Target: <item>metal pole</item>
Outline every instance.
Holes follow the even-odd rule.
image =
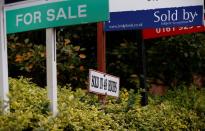
[[[56,30],[53,28],[48,28],[50,29],[46,29],[46,44],[47,68],[47,83],[48,97],[50,101],[50,110],[53,114],[53,116],[56,116],[58,111],[57,106],[57,77],[56,60]]]
[[[9,92],[8,77],[8,66],[7,49],[7,43],[6,26],[6,22],[4,14],[4,0],[0,1],[0,99],[2,103],[1,107],[2,107],[4,112],[10,111],[9,110],[9,98],[7,96]]]
[[[139,68],[140,66],[139,72],[140,76],[139,74],[140,80],[140,86],[142,90],[141,95],[142,96],[141,100],[141,104],[142,106],[146,106],[148,103],[147,89],[146,76],[146,59],[145,50],[145,46],[143,36],[143,32],[144,31],[140,30],[140,34],[139,38],[140,37],[138,42],[139,46],[139,53],[140,61]]]
[[[99,22],[98,24],[97,22],[97,69],[102,72],[106,72],[106,35],[103,28],[104,28],[104,26],[103,22]],[[99,99],[102,104],[105,104],[106,102],[106,96],[104,95],[98,95]]]

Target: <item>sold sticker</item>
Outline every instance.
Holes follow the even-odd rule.
[[[101,72],[90,69],[89,72],[89,91],[92,92],[99,94],[105,95],[118,97],[119,95],[119,85],[120,85],[119,81],[120,81],[118,77],[114,76]]]

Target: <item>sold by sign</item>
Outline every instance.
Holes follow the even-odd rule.
[[[118,77],[112,76],[108,74],[105,74],[105,73],[93,70],[90,69],[89,72],[89,91],[92,92],[104,95],[113,96],[118,97],[119,95],[119,85],[120,85],[119,81],[120,81]]]
[[[81,24],[94,22],[105,21],[108,19],[108,10],[109,12],[108,0],[49,0],[51,1],[46,0],[42,0],[40,1],[36,1],[24,4],[7,5],[5,6],[7,26],[7,33],[13,33],[31,30],[38,29],[55,27],[69,25]]]
[[[203,25],[203,5],[204,1],[202,0],[144,0],[140,1],[134,0],[110,0],[110,19],[109,21],[105,23],[105,30],[107,31],[122,30],[130,30],[141,29],[150,28],[167,27],[186,26]]]

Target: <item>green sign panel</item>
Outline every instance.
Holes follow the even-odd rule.
[[[21,5],[17,5],[5,7],[6,13],[7,34],[39,29],[45,28],[49,28],[62,26],[79,24],[90,23],[94,22],[105,21],[108,19],[109,13],[109,7],[108,0],[62,0],[60,1],[46,1],[40,3],[36,2],[35,4],[27,4]]]

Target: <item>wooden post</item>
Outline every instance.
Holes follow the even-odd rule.
[[[57,77],[56,60],[56,30],[53,28],[48,28],[50,29],[46,29],[46,52],[47,60],[47,83],[48,97],[50,101],[50,110],[53,114],[53,116],[56,116],[58,111],[57,106]]]
[[[4,0],[1,0],[0,3],[0,99],[2,103],[1,107],[2,107],[4,112],[10,111],[9,110],[9,98],[7,96],[9,92],[8,77],[8,66],[7,49],[7,43],[6,26],[6,22],[4,14]]]
[[[102,22],[98,23],[97,24],[97,69],[102,72],[106,72],[106,35],[104,31],[104,23]],[[98,95],[99,99],[102,104],[105,104],[106,102],[106,96],[104,95]]]

